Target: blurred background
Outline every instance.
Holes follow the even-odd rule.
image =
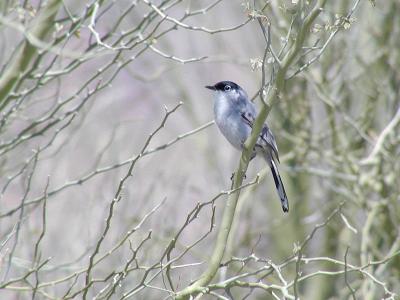
[[[0,295],[2,299],[67,299],[76,297],[123,299],[168,299],[198,278],[209,262],[227,196],[219,193],[230,190],[232,174],[238,166],[240,153],[232,148],[214,125],[212,94],[203,87],[226,79],[238,83],[253,97],[262,85],[262,67],[270,79],[279,65],[269,52],[263,65],[266,43],[257,17],[271,28],[271,46],[281,59],[292,48],[305,19],[318,1],[192,1],[188,0],[138,1],[21,1],[5,0],[0,3],[0,243]],[[204,299],[395,299],[400,290],[400,180],[400,133],[400,3],[395,0],[381,2],[340,0],[327,2],[307,33],[307,38],[287,72],[285,89],[266,120],[275,134],[281,157],[280,168],[290,203],[289,215],[282,212],[270,172],[263,160],[256,158],[250,164],[245,183],[252,183],[260,173],[260,181],[242,190],[222,264]],[[151,137],[168,112],[181,103],[180,107],[168,115],[164,126]],[[254,97],[255,104],[260,107],[260,97]],[[133,173],[125,179],[131,165]]]

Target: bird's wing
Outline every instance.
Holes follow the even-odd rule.
[[[261,140],[261,144],[265,143],[269,147],[272,149],[273,154],[274,154],[277,161],[280,162],[279,159],[278,148],[276,143],[275,138],[272,132],[266,124],[264,124],[260,135],[260,139],[257,143],[260,143],[260,140]]]
[[[245,124],[246,124],[250,127],[252,128],[253,126],[254,120],[254,116],[251,114],[247,112],[242,112],[241,115],[241,117]]]
[[[264,124],[258,140],[256,144],[258,146],[265,149],[271,149],[274,156],[279,163],[278,147],[276,143],[275,138],[272,132],[266,124]],[[252,129],[257,114],[253,103],[248,103],[241,111],[241,117],[244,123],[248,125]]]
[[[243,97],[242,103],[240,110],[241,117],[245,124],[247,124],[251,129],[253,126],[253,124],[257,115],[257,112],[255,107],[253,103],[247,100],[247,97]]]

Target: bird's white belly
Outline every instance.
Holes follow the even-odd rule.
[[[235,110],[234,106],[230,102],[230,100],[223,96],[217,94],[215,98],[214,109],[214,115],[216,123],[222,133],[229,142],[236,148],[240,150],[242,149],[243,144],[251,133],[251,129],[248,125],[244,123],[239,111]]]
[[[220,130],[227,140],[236,148],[240,150],[242,149],[243,144],[246,140],[250,133],[250,129],[247,129],[245,125],[241,122],[240,116],[235,116],[229,115],[224,117],[223,115],[218,118],[216,118],[216,122]]]

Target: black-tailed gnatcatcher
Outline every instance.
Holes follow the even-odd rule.
[[[205,87],[214,91],[214,117],[217,125],[222,133],[235,148],[242,150],[245,142],[251,133],[253,124],[257,115],[256,109],[253,103],[249,101],[247,93],[241,87],[235,83],[230,81],[222,81],[212,86]],[[258,154],[263,157],[270,167],[274,180],[278,194],[280,198],[283,211],[288,213],[289,209],[289,205],[285,190],[278,170],[276,162],[279,162],[278,150],[275,139],[267,124],[264,124],[263,128],[257,141],[251,159],[252,159]]]

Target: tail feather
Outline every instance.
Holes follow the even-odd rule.
[[[281,179],[278,169],[273,159],[271,159],[270,162],[270,166],[271,170],[274,180],[277,191],[281,201],[282,208],[284,212],[288,212],[289,210],[289,203],[287,197],[282,180]]]

